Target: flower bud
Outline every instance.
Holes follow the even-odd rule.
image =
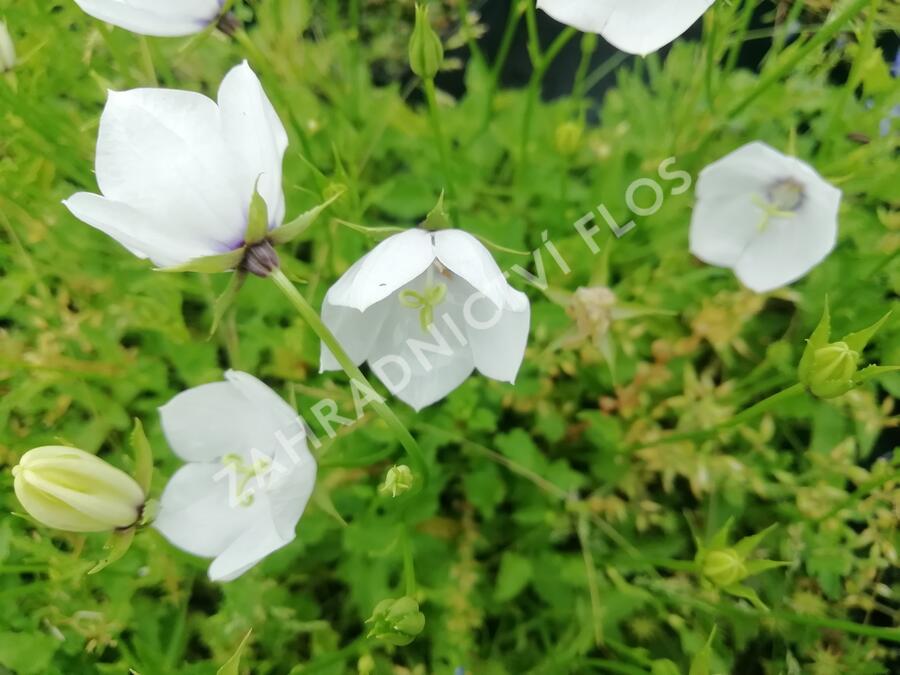
[[[16,495],[24,508],[34,519],[49,527],[70,532],[101,532],[130,527],[139,520],[146,497],[136,481],[127,474],[95,456],[79,449],[60,446],[47,446],[29,450],[12,470]]]
[[[0,72],[5,72],[12,69],[16,64],[17,61],[15,49],[12,39],[5,23],[0,20]]]
[[[399,599],[386,599],[379,603],[373,611],[373,616],[365,622],[373,625],[368,636],[385,643],[397,646],[404,646],[409,644],[421,633],[425,626],[425,617],[419,610],[418,603],[412,598],[407,596]]]
[[[811,392],[815,395],[822,398],[830,398],[841,395],[853,388],[854,384],[852,380],[857,371],[857,365],[859,358],[859,353],[851,349],[846,342],[841,341],[821,347],[813,352],[812,366],[810,370],[808,385]]]
[[[443,61],[443,47],[440,39],[431,26],[428,20],[427,6],[417,4],[415,26],[409,42],[409,58],[412,71],[420,78],[430,80],[434,78],[439,71]]]
[[[581,148],[584,128],[582,124],[574,121],[568,121],[559,125],[555,131],[555,146],[557,151],[562,155],[566,156],[575,154]]]
[[[394,498],[408,491],[412,486],[414,478],[411,469],[405,465],[397,465],[388,470],[384,481],[379,488],[379,492],[383,495],[389,495]]]
[[[749,575],[741,555],[733,548],[712,550],[705,553],[701,567],[701,571],[704,577],[715,585],[722,588],[731,586],[741,581]]]

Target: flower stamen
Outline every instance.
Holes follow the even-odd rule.
[[[434,309],[445,300],[447,292],[447,285],[440,283],[427,285],[422,293],[411,290],[406,290],[399,294],[400,305],[408,308],[420,310],[420,326],[426,333],[434,321]]]

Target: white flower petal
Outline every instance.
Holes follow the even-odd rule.
[[[271,490],[259,498],[264,501],[264,509],[259,512],[253,524],[213,561],[209,569],[209,577],[214,581],[229,581],[239,576],[251,568],[268,555],[294,540],[296,525],[303,513],[314,488],[317,466],[308,451],[303,462],[293,467],[287,475],[275,476]]]
[[[364,312],[355,309],[332,304],[326,297],[322,307],[321,318],[356,365],[359,365],[365,361],[387,315],[387,306],[392,301],[390,297],[371,306]],[[340,370],[340,365],[328,347],[322,342],[320,361],[320,372]]]
[[[628,53],[645,55],[659,49],[674,40],[695,23],[712,4],[715,0],[539,0],[538,6],[557,20],[584,31],[598,33],[614,46]]]
[[[431,233],[415,228],[392,236],[378,244],[374,249],[354,264],[329,290],[326,297],[326,302],[363,311],[392,294],[424,272],[435,261]]]
[[[530,306],[525,295],[516,291],[511,292],[519,294],[525,306],[524,311],[500,310],[491,306],[487,299],[482,299],[478,302],[471,302],[467,311],[466,334],[470,342],[475,365],[479,372],[490,378],[511,383],[515,380],[524,357],[530,329]]]
[[[443,265],[489,299],[499,308],[505,307],[508,300],[521,309],[521,299],[509,293],[511,289],[498,265],[486,247],[474,236],[461,230],[442,230],[434,234],[435,250],[436,256]]]
[[[282,223],[285,208],[282,185],[282,162],[284,153],[288,145],[288,137],[280,120],[265,93],[256,75],[246,61],[228,73],[221,84],[218,94],[218,102],[224,133],[231,147],[240,160],[237,169],[242,179],[240,184],[245,193],[241,197],[246,213],[258,178],[258,191],[267,203],[270,229]]]
[[[461,334],[465,331],[462,307],[454,293],[454,287],[465,284],[457,279],[455,284],[450,282],[446,301],[434,309],[433,333],[422,330],[419,310],[402,305],[398,296],[391,296],[386,318],[369,355],[369,364],[390,392],[417,410],[437,402],[455,389],[470,376],[475,368],[470,346],[461,343],[447,326],[446,314]],[[403,288],[421,293],[428,282],[424,274]]]
[[[158,228],[172,234],[188,233],[191,240],[204,239],[221,253],[233,249],[242,242],[246,226],[246,214],[242,204],[240,179],[235,168],[236,162],[224,139],[217,105],[208,98],[197,93],[160,89],[138,89],[124,92],[111,92],[101,118],[97,147],[96,170],[98,183],[104,197],[127,204],[152,218]]]
[[[227,454],[236,454],[249,459],[253,450],[270,457],[274,456],[279,446],[277,431],[290,438],[300,431],[302,423],[294,411],[279,397],[260,381],[245,373],[230,370],[226,375],[228,381],[201,385],[180,393],[160,409],[163,431],[174,452],[185,461],[203,462],[215,461]]]
[[[152,525],[175,546],[191,554],[206,557],[213,557],[220,554],[262,517],[267,516],[268,506],[264,499],[256,499],[249,507],[232,504],[235,487],[221,463],[189,463],[179,469],[168,482],[160,498],[160,510]]]
[[[62,202],[76,218],[112,237],[138,257],[151,259],[158,267],[173,266],[190,259],[217,254],[216,250],[209,247],[208,243],[198,239],[193,240],[188,233],[176,234],[168,230],[160,229],[152,219],[127,205],[98,195],[81,192]]]
[[[222,8],[222,0],[74,0],[79,7],[93,17],[139,34],[166,37],[182,36],[200,32],[216,19]]]
[[[734,269],[736,276],[746,287],[758,292],[766,292],[786,285],[804,276],[827,256],[836,245],[838,229],[838,214],[841,192],[827,183],[814,187],[807,197],[807,202],[795,216],[788,218],[774,218],[760,235],[752,241],[741,256]]]

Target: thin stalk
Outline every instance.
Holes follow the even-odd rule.
[[[785,401],[801,394],[806,390],[802,383],[797,383],[770,396],[729,419],[717,425],[697,431],[671,434],[654,441],[653,445],[695,440],[703,440],[711,437],[722,431],[748,422],[760,416]],[[646,447],[646,444],[639,444],[629,448],[629,452]]]
[[[414,566],[414,559],[408,530],[404,529],[401,538],[403,558],[403,565],[404,569],[403,573],[405,584],[405,595],[415,599],[417,591],[417,585]]]
[[[145,76],[150,84],[155,87],[159,85],[159,81],[152,54],[147,37],[142,35],[138,41],[140,50],[142,65],[145,72]]]
[[[726,58],[726,63],[723,72],[723,76],[726,76],[735,70],[741,49],[747,38],[749,27],[753,16],[753,12],[757,4],[755,0],[744,0],[743,10],[740,19],[739,28],[737,33],[732,39],[732,44]]]
[[[279,268],[269,275],[272,280],[288,299],[301,317],[312,329],[323,343],[327,346],[349,378],[357,384],[372,393],[374,389],[309,303]],[[422,479],[416,482],[409,494],[416,494],[428,484],[428,472],[423,453],[418,444],[409,431],[380,396],[375,396],[371,403],[372,407],[392,431],[397,439],[407,452],[414,469]]]
[[[432,129],[437,143],[444,185],[448,198],[451,218],[458,224],[456,216],[455,191],[450,171],[449,153],[442,125],[436,94],[436,90],[433,78],[424,78],[423,83],[423,88],[426,95]]]

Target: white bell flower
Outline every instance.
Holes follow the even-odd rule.
[[[438,401],[459,386],[475,369],[493,379],[513,383],[524,356],[530,324],[530,306],[527,296],[511,287],[486,248],[472,234],[452,229],[430,232],[420,229],[412,229],[387,238],[357,262],[330,288],[323,303],[322,318],[357,365],[366,361],[390,391],[417,410]],[[322,344],[321,370],[336,370],[340,367],[329,349]]]
[[[556,20],[585,32],[597,33],[620,50],[634,54],[645,55],[658,50],[678,37],[697,21],[715,0],[538,0],[537,6]]]
[[[733,269],[739,280],[752,291],[765,292],[784,286],[804,276],[830,253],[836,244],[841,191],[827,182],[805,162],[782,154],[762,142],[752,142],[708,166],[700,173],[690,231],[690,250],[695,256],[710,264]]]
[[[314,489],[317,465],[307,446],[304,422],[274,391],[249,374],[228,370],[225,381],[202,385],[181,393],[160,409],[163,430],[174,452],[187,463],[172,476],[160,499],[159,513],[152,525],[176,547],[200,557],[214,558],[208,573],[213,581],[231,581],[294,539],[296,526]]]
[[[199,33],[216,20],[222,11],[224,0],[75,0],[76,4],[86,13],[100,20],[142,35],[165,37],[174,37]]]
[[[220,261],[220,269],[233,269],[242,262],[251,204],[255,188],[266,204],[269,233],[282,223],[285,207],[282,186],[282,159],[288,143],[287,135],[260,83],[246,61],[229,72],[219,88],[218,103],[199,93],[162,89],[140,89],[111,93],[101,117],[96,156],[96,176],[102,195],[80,192],[63,202],[76,217],[114,238],[140,258],[150,258],[159,267],[179,267],[201,258]]]

